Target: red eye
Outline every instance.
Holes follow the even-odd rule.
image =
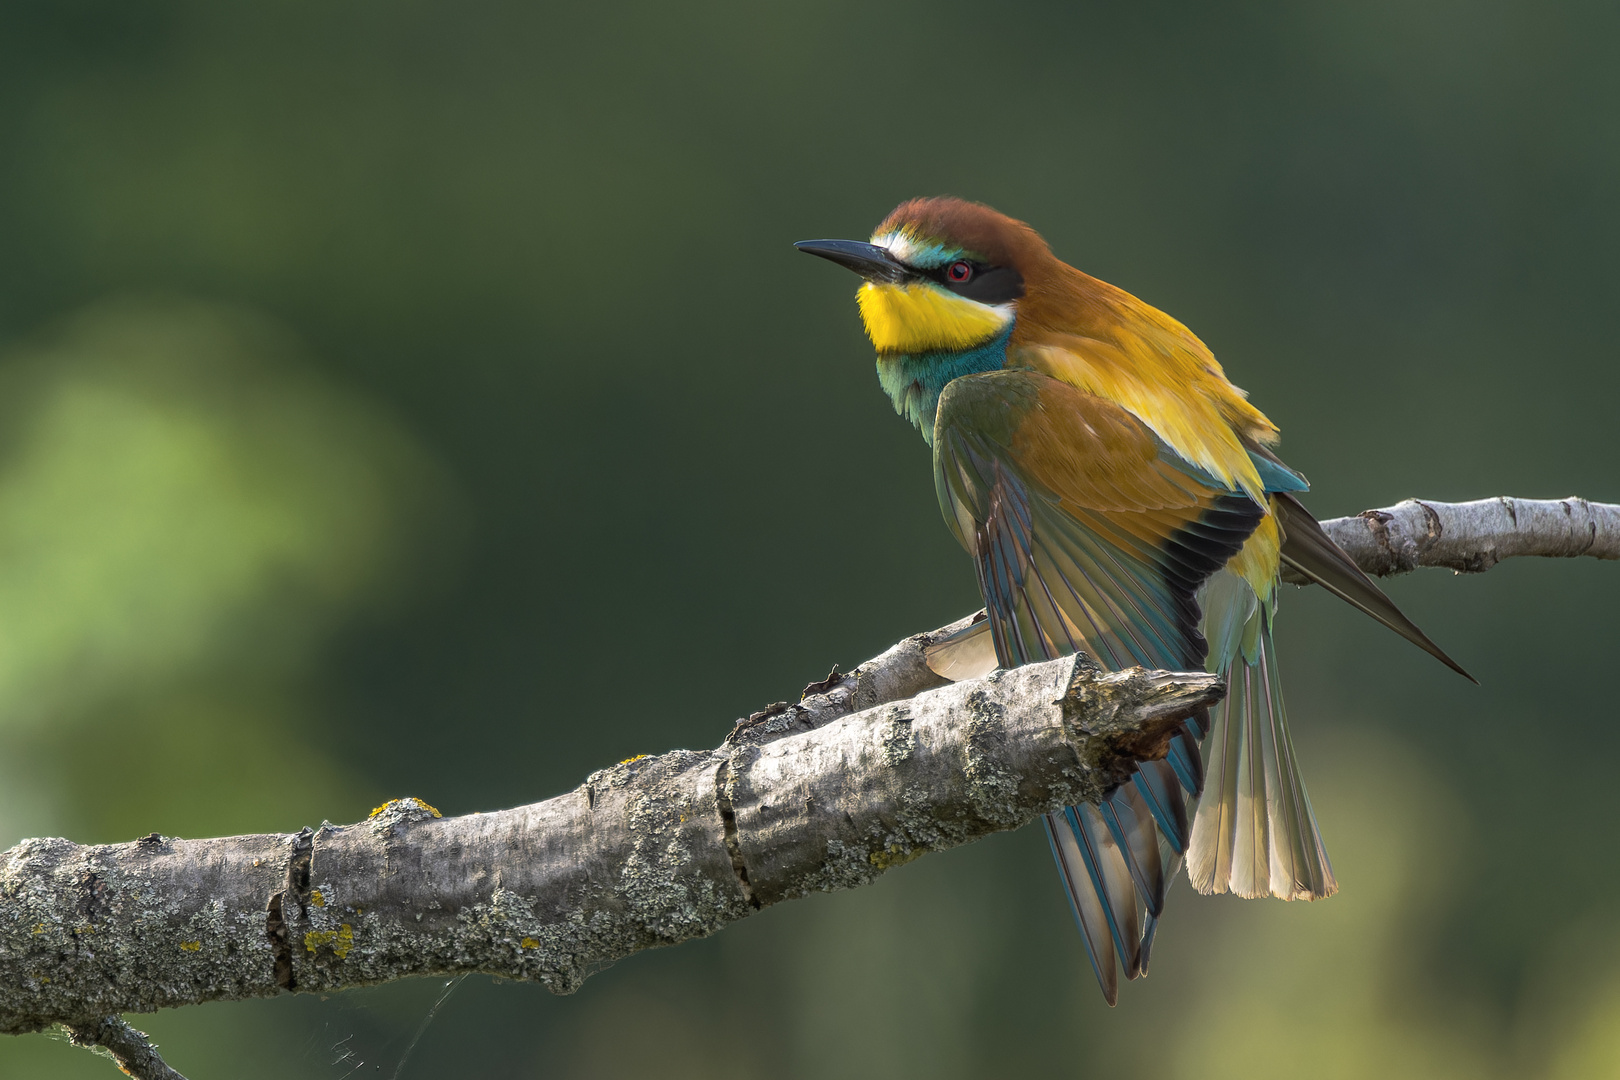
[[[973,271],[971,264],[966,261],[958,261],[951,264],[947,270],[947,279],[953,283],[964,283],[971,278]]]

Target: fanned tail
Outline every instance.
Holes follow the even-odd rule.
[[[1294,756],[1286,719],[1272,636],[1270,605],[1255,603],[1223,671],[1228,683],[1227,697],[1213,710],[1213,726],[1206,748],[1206,788],[1194,819],[1187,869],[1190,882],[1201,893],[1230,892],[1247,898],[1274,896],[1286,899],[1315,899],[1332,895],[1337,887]]]

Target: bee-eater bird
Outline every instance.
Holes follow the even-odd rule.
[[[946,523],[975,562],[988,618],[934,648],[929,665],[953,680],[1083,651],[1105,668],[1211,669],[1224,675],[1229,691],[1219,707],[1185,721],[1163,760],[1144,762],[1098,805],[1081,804],[1044,818],[1048,837],[1103,994],[1114,1005],[1121,968],[1128,980],[1145,972],[1167,885],[1183,862],[1198,892],[1303,899],[1326,897],[1337,888],[1296,763],[1285,719],[1272,630],[1281,567],[1286,565],[1354,605],[1466,676],[1328,537],[1295,497],[1309,485],[1271,451],[1279,431],[1227,378],[1206,345],[1175,318],[1058,260],[1034,229],[984,206],[949,197],[904,202],[879,225],[870,243],[820,239],[795,246],[853,270],[864,279],[856,295],[884,391],[932,447],[936,491]]]

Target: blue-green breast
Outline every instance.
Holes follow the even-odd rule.
[[[897,412],[917,427],[927,442],[932,445],[938,401],[946,385],[958,377],[1002,369],[1005,365],[1007,345],[1013,330],[1012,322],[1001,333],[978,346],[964,351],[880,355],[877,361],[877,370],[881,386],[889,396]]]

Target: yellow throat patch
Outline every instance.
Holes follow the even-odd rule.
[[[912,353],[961,350],[983,343],[1002,331],[1012,319],[1011,312],[975,302],[924,283],[894,284],[867,282],[857,291],[857,302],[868,335],[879,352]]]

